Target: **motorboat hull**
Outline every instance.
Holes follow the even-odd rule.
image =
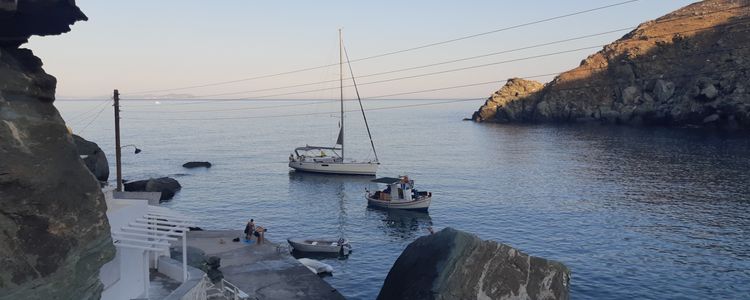
[[[337,241],[326,240],[322,239],[293,239],[291,238],[287,240],[291,247],[295,250],[300,252],[317,253],[337,253],[347,255],[351,252],[351,248],[348,241],[344,240],[341,244]]]
[[[375,176],[378,168],[379,163],[365,162],[360,163],[358,162],[315,162],[291,161],[289,163],[289,167],[299,171],[332,174],[355,175],[360,175]]]
[[[381,200],[365,196],[368,202],[368,206],[377,208],[392,209],[410,210],[419,211],[427,211],[431,202],[431,197],[424,197],[417,200],[409,201],[395,201]]]

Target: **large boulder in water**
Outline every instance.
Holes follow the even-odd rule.
[[[409,245],[398,258],[389,272],[377,299],[561,299],[568,299],[570,271],[561,263],[525,254],[509,246],[492,241],[484,241],[474,235],[450,228],[446,228],[432,235],[421,237]]]
[[[109,165],[106,156],[100,147],[96,143],[86,140],[79,136],[74,134],[73,137],[76,147],[76,149],[79,155],[84,156],[83,160],[86,166],[93,175],[100,181],[107,181],[109,177]]]
[[[209,168],[213,165],[209,162],[205,161],[193,161],[183,164],[184,169],[185,168],[189,168],[191,169],[193,168],[197,168],[202,167]]]
[[[124,186],[125,191],[140,192],[138,191],[153,192],[161,192],[161,196],[160,200],[168,200],[173,198],[176,192],[180,190],[181,186],[179,182],[173,178],[167,177],[162,177],[160,178],[153,178],[146,180],[142,180],[125,183]]]

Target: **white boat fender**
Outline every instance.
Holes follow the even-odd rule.
[[[311,271],[316,274],[325,273],[333,273],[333,267],[317,260],[306,258],[301,258],[297,260]]]

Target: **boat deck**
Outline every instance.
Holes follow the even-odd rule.
[[[289,254],[286,247],[277,248],[277,244],[270,242],[266,239],[265,243],[260,245],[241,242],[233,242],[232,239],[243,235],[242,231],[222,230],[213,230],[209,231],[189,231],[187,239],[187,245],[203,250],[209,256],[217,256],[221,258],[221,265],[219,269],[224,274],[224,278],[252,297],[249,299],[345,299],[340,293],[321,278],[311,272]],[[224,241],[223,245],[220,240]]]

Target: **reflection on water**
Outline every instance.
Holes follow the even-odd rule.
[[[290,171],[289,176],[290,181],[289,190],[295,194],[306,194],[311,196],[331,198],[326,202],[336,202],[338,234],[335,238],[343,237],[348,238],[346,230],[349,221],[347,216],[346,205],[350,198],[346,196],[354,195],[353,199],[357,202],[361,201],[362,205],[366,205],[365,196],[365,189],[377,189],[377,184],[372,182],[375,177],[324,174]],[[366,213],[367,217],[382,219],[382,226],[379,226],[387,235],[405,240],[410,240],[427,232],[426,228],[432,226],[432,221],[428,212],[392,210],[372,208],[368,207]],[[317,235],[311,233],[310,237],[327,237],[334,238],[330,233],[321,233]],[[315,190],[311,194],[309,190]]]
[[[427,228],[432,226],[432,220],[429,213],[425,212],[402,210],[390,210],[375,208],[368,208],[367,213],[382,219],[382,225],[378,227],[383,230],[386,235],[397,238],[407,240],[412,240],[419,236],[428,233]]]

